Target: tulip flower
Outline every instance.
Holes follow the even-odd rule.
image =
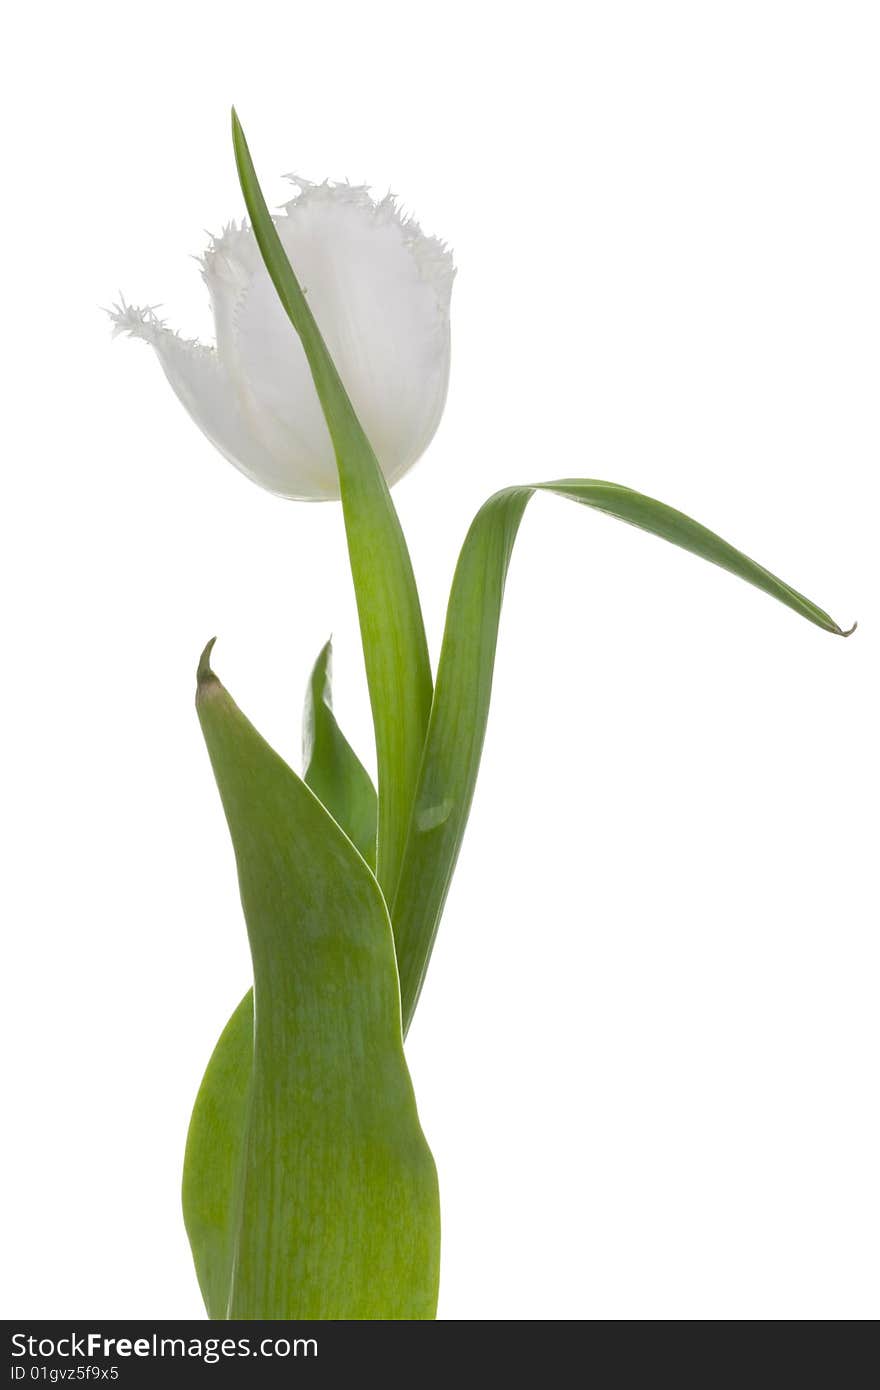
[[[682,512],[617,483],[579,477],[517,485],[494,494],[478,512],[465,538],[454,575],[435,680],[410,558],[388,485],[413,464],[436,430],[446,392],[452,267],[448,252],[363,189],[307,184],[281,217],[269,215],[241,128],[233,117],[235,158],[252,228],[231,227],[212,245],[203,263],[218,328],[216,350],[182,341],[149,311],[119,306],[115,325],[152,342],[179,397],[217,447],[256,482],[290,498],[341,498],[374,723],[378,789],[337,724],[331,707],[329,643],[318,658],[307,690],[302,777],[274,752],[237,708],[212,669],[210,643],[197,668],[197,710],[233,843],[254,978],[213,1050],[192,1115],[184,1168],[184,1214],[200,1285],[211,1318],[411,1320],[435,1317],[439,1271],[439,1212],[436,1173],[416,1108],[402,1044],[421,990],[468,817],[487,724],[504,584],[521,519],[534,494],[554,495],[631,524],[741,578],[826,632],[847,635],[829,615],[804,595]],[[583,741],[583,715],[571,710],[573,756]]]
[[[451,254],[441,241],[425,235],[415,220],[404,217],[391,194],[375,202],[366,187],[328,182],[317,184],[289,175],[299,192],[273,221],[390,486],[420,458],[436,432],[446,399],[450,356],[450,302],[454,271]],[[148,342],[155,350],[171,386],[196,423],[224,456],[251,479],[276,494],[301,501],[339,498],[339,482],[331,441],[303,350],[277,297],[251,228],[231,222],[201,258],[203,277],[209,291],[216,332],[216,347],[185,339],[167,327],[151,308],[137,308],[122,301],[111,314],[116,329]]]

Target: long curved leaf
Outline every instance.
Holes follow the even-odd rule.
[[[472,801],[488,715],[498,629],[504,586],[512,549],[525,508],[536,490],[551,492],[599,510],[660,537],[746,580],[828,632],[847,636],[825,611],[703,526],[673,508],[620,485],[595,480],[565,479],[554,482],[509,488],[490,498],[475,518],[462,549],[452,585],[423,762],[396,899],[393,908],[405,1030],[409,1025],[418,999]]]
[[[280,240],[259,185],[242,127],[232,110],[233,141],[240,182],[260,250],[282,304],[302,342],[335,451],[354,588],[356,596],[375,731],[378,773],[378,879],[389,902],[395,892],[432,698],[432,678],[420,604],[407,546],[383,473],[354,410]]]
[[[349,840],[311,791],[271,749],[237,708],[209,667],[210,646],[199,667],[197,708],[233,842],[254,970],[254,1049],[242,1161],[234,1185],[234,1247],[228,1317],[247,1319],[423,1319],[435,1315],[439,1256],[439,1213],[435,1167],[420,1127],[402,1046],[399,993],[390,920],[377,882]]]

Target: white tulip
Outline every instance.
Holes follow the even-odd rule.
[[[356,411],[390,486],[422,455],[438,427],[447,392],[450,351],[449,311],[454,270],[450,253],[441,241],[424,235],[415,221],[403,217],[391,195],[374,202],[366,187],[326,183],[316,185],[290,175],[299,192],[273,221]],[[112,313],[115,333],[125,331],[152,344],[175,392],[199,427],[228,460],[261,486],[284,497],[306,500],[338,499],[339,487],[332,445],[301,344],[276,295],[250,227],[231,225],[212,241],[201,262],[215,321],[216,348],[186,339],[169,329],[151,308],[136,308],[122,302]]]

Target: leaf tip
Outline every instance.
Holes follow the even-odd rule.
[[[231,119],[231,127],[233,146],[236,158],[236,162],[240,165],[243,159],[249,158],[247,142],[236,108],[233,104],[230,109]]]
[[[217,639],[213,636],[206,645],[199,660],[197,671],[197,700],[211,684],[219,684],[210,664],[211,654]]]
[[[856,620],[849,629],[845,630],[838,629],[839,635],[845,638],[850,636],[858,629],[858,623]]]

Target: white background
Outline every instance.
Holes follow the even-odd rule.
[[[452,383],[446,416],[430,453],[394,494],[412,547],[435,656],[453,564],[471,515],[498,485],[571,474],[612,478],[659,496],[711,525],[860,631],[847,643],[821,633],[757,592],[644,535],[564,502],[538,498],[526,519],[511,570],[480,789],[409,1051],[423,1122],[440,1168],[444,1214],[443,1319],[866,1318],[878,1315],[877,576],[878,442],[878,12],[872,3],[644,3],[235,5],[150,3],[17,8],[4,51],[3,759],[6,1132],[3,1148],[5,1316],[190,1317],[202,1312],[179,1211],[179,1173],[189,1110],[212,1043],[249,977],[232,857],[192,705],[196,657],[216,632],[216,669],[267,738],[296,759],[303,683],[321,642],[336,634],[337,712],[368,761],[371,733],[339,509],[280,503],[232,471],[195,430],[142,345],[111,341],[101,309],[121,289],[190,333],[211,334],[206,298],[192,254],[242,206],[229,149],[228,105],[237,102],[271,203],[281,201],[285,170],[390,185],[456,252]]]

